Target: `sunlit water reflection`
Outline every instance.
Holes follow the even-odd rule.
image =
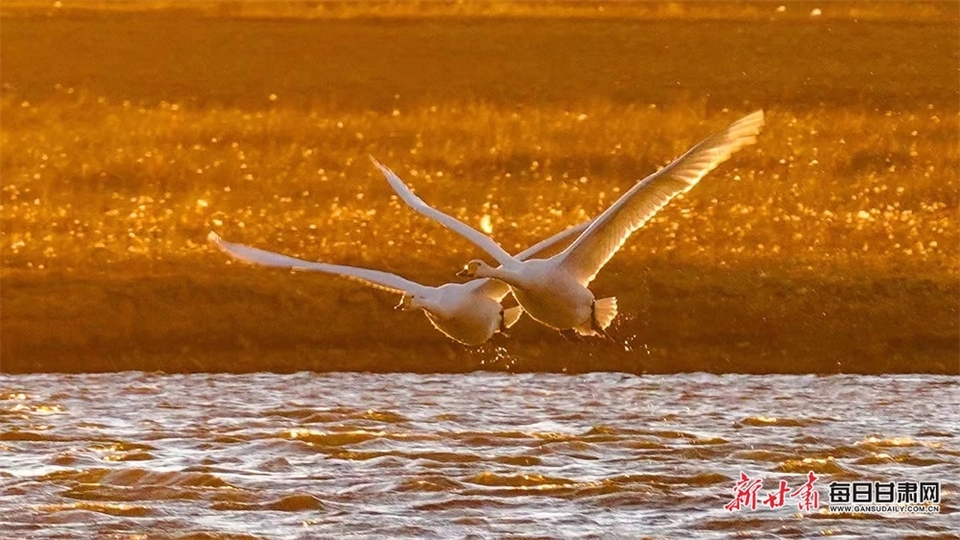
[[[451,537],[516,534],[561,537],[645,535],[690,538],[742,536],[803,538],[813,536],[854,537],[948,536],[957,532],[956,502],[960,461],[960,381],[955,377],[913,376],[627,376],[609,373],[575,376],[540,374],[403,375],[337,374],[171,375],[122,372],[118,374],[0,376],[0,530],[17,537],[85,538],[115,535],[302,537],[378,536]],[[943,481],[940,515],[830,515],[824,506],[829,481]],[[813,470],[822,499],[819,511],[801,512],[793,499],[784,508],[734,512],[725,510],[741,471],[764,480],[763,491],[771,491],[780,479],[797,488]]]

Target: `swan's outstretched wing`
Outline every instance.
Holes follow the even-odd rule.
[[[578,225],[570,227],[526,249],[515,256],[517,260],[522,261],[533,258],[546,258],[559,251],[590,225],[589,220]],[[487,296],[499,301],[509,293],[509,286],[502,282],[495,280],[483,278],[476,281],[483,281],[477,289]]]
[[[395,173],[371,157],[374,164],[378,167],[399,197],[414,210],[438,222],[447,228],[459,234],[470,241],[493,257],[502,265],[509,264],[515,262],[514,258],[488,236],[453,217],[446,214],[430,206],[412,192]]]
[[[520,261],[535,258],[546,258],[552,255],[553,247],[558,252],[573,240],[593,222],[589,220],[578,225],[572,226],[550,237],[539,242],[514,256],[514,258]]]
[[[598,217],[594,221],[583,234],[559,255],[562,265],[567,269],[585,286],[591,282],[599,271],[624,243],[631,233],[640,227],[675,196],[692,188],[699,180],[742,148],[756,142],[756,138],[764,122],[764,115],[761,109],[731,124],[728,128],[705,139],[667,166],[636,184]]]
[[[311,262],[239,244],[224,241],[221,237],[213,232],[209,232],[208,241],[230,256],[244,262],[257,265],[320,272],[348,278],[378,289],[399,294],[407,293],[421,295],[427,295],[432,289],[390,273],[348,266]]]

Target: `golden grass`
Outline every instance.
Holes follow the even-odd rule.
[[[581,369],[755,371],[956,371],[958,286],[958,134],[956,25],[951,11],[927,6],[915,25],[890,24],[878,10],[872,19],[753,21],[739,17],[665,17],[658,21],[566,18],[285,21],[205,19],[182,13],[140,18],[96,12],[96,16],[3,19],[0,178],[3,369],[295,369]],[[515,249],[596,214],[632,184],[701,139],[758,106],[769,112],[761,138],[638,231],[595,283],[597,291],[621,297],[620,340],[573,349],[527,320],[507,350],[486,347],[466,360],[421,318],[387,311],[392,299],[332,279],[232,268],[203,242],[210,228],[226,238],[311,259],[388,269],[428,283],[448,282],[457,266],[478,254],[468,243],[401,207],[366,157],[373,154],[407,180],[428,201],[474,225],[486,224],[504,245]],[[231,354],[250,359],[231,367]]]
[[[97,16],[103,14],[175,13],[181,16],[212,18],[315,20],[366,18],[538,18],[669,20],[729,20],[754,21],[810,19],[831,20],[937,21],[957,16],[957,7],[948,1],[935,2],[839,0],[827,2],[812,1],[750,0],[734,2],[698,1],[604,0],[369,0],[139,0],[135,1],[95,0],[52,1],[44,0],[7,0],[0,8],[0,14],[22,16]]]
[[[471,247],[402,207],[366,157],[372,154],[393,167],[425,197],[476,226],[486,217],[497,238],[514,249],[598,213],[632,183],[743,112],[722,112],[707,120],[682,110],[595,103],[574,107],[505,108],[484,104],[430,107],[384,113],[273,107],[264,111],[214,110],[168,105],[147,108],[66,97],[33,105],[4,98],[4,192],[5,268],[86,269],[123,261],[144,262],[201,257],[207,230],[218,229],[228,238],[271,247],[308,258],[389,264],[435,251],[438,241],[450,246],[440,259],[451,264],[471,254]],[[760,143],[746,151],[648,224],[625,250],[641,259],[653,257],[709,264],[757,264],[814,268],[819,272],[853,265],[882,272],[952,274],[957,272],[957,117],[931,108],[887,114],[770,111]]]

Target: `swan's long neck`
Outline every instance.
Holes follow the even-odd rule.
[[[428,313],[437,314],[441,313],[442,309],[441,311],[439,304],[435,299],[431,298],[427,298],[421,297],[416,300],[414,306]]]
[[[512,286],[520,286],[520,279],[518,273],[510,269],[502,267],[496,268],[489,266],[481,266],[477,272],[477,276],[480,277],[492,278]]]

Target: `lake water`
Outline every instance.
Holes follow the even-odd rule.
[[[673,538],[954,537],[960,529],[957,509],[960,463],[960,378],[932,376],[715,376],[711,375],[631,376],[608,373],[581,375],[476,373],[467,375],[343,374],[174,375],[128,372],[82,375],[0,376],[0,536],[15,538],[143,538],[147,537],[248,538],[378,537],[668,537]],[[939,514],[828,513],[829,482],[941,482]],[[802,496],[786,496],[784,507],[770,508],[761,502],[784,481],[792,491],[803,486],[812,470],[820,508],[801,511]],[[741,473],[762,481],[756,510],[729,511]]]

